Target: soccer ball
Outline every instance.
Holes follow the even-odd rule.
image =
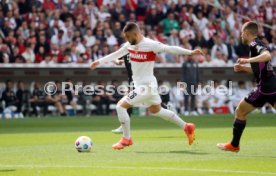
[[[80,136],[75,142],[75,147],[78,152],[90,152],[92,150],[93,144],[92,140],[89,137],[85,136]]]

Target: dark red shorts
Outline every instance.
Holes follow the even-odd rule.
[[[273,107],[276,102],[276,91],[275,93],[265,94],[267,93],[262,93],[259,88],[257,88],[255,89],[249,93],[249,94],[245,99],[246,102],[254,106],[255,107],[260,108],[258,107],[263,107],[266,103],[270,103]]]

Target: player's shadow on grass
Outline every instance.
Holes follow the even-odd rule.
[[[141,138],[157,138],[166,139],[179,138],[183,138],[183,136],[160,136],[162,137],[159,136],[157,137],[138,137]]]
[[[170,151],[169,153],[181,154],[185,154],[198,155],[207,155],[211,153],[202,152],[198,151],[193,151],[183,150],[181,151]]]
[[[3,172],[15,172],[17,170],[13,169],[0,169],[0,173]]]
[[[165,151],[161,152],[149,151],[138,151],[135,153],[144,154],[182,154],[197,155],[206,155],[210,154],[210,153],[195,151],[188,151],[185,150],[181,151]]]
[[[239,157],[250,158],[271,158],[275,159],[276,157],[276,156],[272,156],[266,155],[268,156],[262,155],[239,155]]]

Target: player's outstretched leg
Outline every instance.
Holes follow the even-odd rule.
[[[233,126],[233,137],[231,142],[229,143],[221,143],[217,144],[217,147],[222,150],[228,151],[237,152],[240,150],[240,146],[239,145],[241,137],[246,125],[246,115],[255,109],[255,107],[248,103],[244,100],[242,100],[239,104],[235,112],[235,118]]]
[[[152,114],[152,115],[161,117],[162,119],[167,120],[175,124],[184,129],[184,131],[188,138],[188,142],[190,146],[194,141],[195,137],[195,125],[192,123],[187,123],[180,118],[177,114],[172,111],[163,108],[159,105],[154,105],[150,107],[149,106],[149,110]]]
[[[127,109],[131,107],[128,103],[123,100],[119,101],[116,107],[116,111],[117,111],[118,118],[121,124],[123,132],[123,136],[116,144],[112,145],[113,150],[114,149],[118,149],[118,150],[122,149],[127,146],[129,146],[133,144],[130,133],[130,118],[128,114]]]

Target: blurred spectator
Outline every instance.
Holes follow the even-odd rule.
[[[180,30],[179,22],[176,19],[175,21],[175,17],[173,13],[169,13],[165,19],[161,21],[161,24],[164,29],[164,34],[168,36],[170,35],[171,31],[172,30],[174,29],[178,31]]]
[[[47,65],[51,63],[51,59],[52,59],[50,55],[48,54],[47,53],[44,57],[44,61],[43,59],[40,63],[42,65]]]
[[[198,86],[197,93],[197,97],[196,101],[197,111],[199,114],[203,114],[205,112],[203,111],[204,109],[209,113],[207,114],[212,114],[214,113],[213,108],[212,109],[210,102],[211,104],[211,99],[210,92],[209,92],[206,90],[204,90],[204,86],[208,85],[206,84],[199,83]]]
[[[194,21],[199,28],[200,31],[203,31],[205,29],[208,22],[207,18],[202,15],[204,14],[200,11],[198,11],[195,17],[195,15],[192,16]]]
[[[212,60],[213,66],[221,66],[225,65],[226,62],[227,64],[227,57],[224,53],[219,50],[218,49],[215,53],[215,56]]]
[[[35,63],[40,63],[44,60],[45,56],[45,52],[44,47],[40,46],[42,47],[39,47],[37,54],[35,56]]]
[[[125,7],[128,12],[134,12],[138,7],[138,0],[126,0],[126,2]]]
[[[85,53],[90,62],[112,52],[115,46],[119,46],[125,41],[122,34],[122,29],[127,21],[136,21],[140,26],[142,31],[145,35],[164,43],[169,43],[185,47],[191,45],[193,49],[198,46],[208,48],[208,53],[211,53],[211,60],[214,60],[217,52],[216,45],[218,45],[217,39],[218,35],[222,41],[222,45],[227,43],[227,53],[224,46],[219,50],[229,61],[233,61],[238,57],[244,57],[249,55],[248,46],[243,45],[239,40],[240,36],[240,29],[243,23],[248,20],[243,18],[251,18],[272,27],[262,27],[260,24],[260,34],[266,37],[270,43],[269,46],[272,51],[275,44],[276,33],[275,31],[276,21],[274,8],[276,1],[253,0],[227,1],[212,1],[208,2],[203,0],[185,1],[181,1],[175,0],[171,1],[131,0],[123,0],[83,1],[73,0],[57,1],[47,0],[41,1],[20,0],[18,1],[2,1],[0,15],[0,63],[40,63],[42,60],[40,49],[43,46],[45,54],[56,55],[59,61],[54,63],[86,63],[85,59],[80,55]],[[170,55],[161,55],[162,62],[179,61]],[[64,57],[74,51],[76,46],[77,58]],[[176,37],[180,39],[180,45],[172,39]],[[108,44],[108,50],[105,48]]]
[[[32,93],[30,101],[32,109],[32,112],[30,113],[31,117],[33,115],[38,116],[39,114],[39,113],[38,109],[41,108],[44,116],[47,115],[47,108],[48,106],[45,100],[45,96],[46,96],[44,92],[41,87],[40,83],[36,82],[34,84],[34,88]]]
[[[29,103],[30,93],[28,89],[25,89],[25,85],[24,82],[20,81],[18,81],[17,86],[16,96],[17,110],[16,112],[20,114],[22,114],[23,110],[22,108],[24,105],[24,114],[25,116],[28,111],[29,105]]]
[[[101,5],[103,6],[100,6],[99,10],[98,15],[100,21],[103,22],[107,20],[107,18],[110,18],[111,16],[111,14],[107,12],[106,13],[105,6]]]
[[[203,36],[202,32],[200,31],[196,34],[196,38],[195,39],[191,41],[191,45],[193,46],[194,49],[196,46],[202,47],[206,47],[208,44],[206,40]]]
[[[226,103],[227,97],[223,94],[220,92],[215,91],[215,92],[212,96],[211,94],[210,100],[210,104],[212,108],[219,108],[226,105]],[[216,80],[214,80],[214,88],[216,89],[220,84],[220,82]]]
[[[55,81],[55,84],[57,88],[57,91],[55,92],[49,92],[52,94],[46,95],[45,102],[48,104],[46,105],[51,105],[55,106],[59,113],[59,115],[64,116],[66,116],[65,108],[63,104],[62,103],[62,94],[61,83],[59,81]]]
[[[85,41],[86,39],[86,45],[84,46],[88,47],[92,47],[96,42],[96,39],[94,35],[92,34],[92,30],[90,29],[89,28],[86,32],[85,36],[84,37]]]
[[[105,107],[105,110],[109,109],[109,102],[107,101],[108,99],[106,95],[105,85],[103,81],[99,81],[97,85],[98,87],[99,88],[95,89],[94,94],[92,96],[92,105],[93,103],[96,107],[96,114],[99,115],[103,115],[108,113],[109,112],[105,111],[104,110]]]
[[[106,32],[107,45],[109,46],[113,46],[118,44],[116,37],[115,37],[110,29],[109,28]]]
[[[50,0],[44,0],[43,5],[42,3],[42,7],[46,10],[54,10],[55,8],[55,4]]]
[[[159,23],[164,17],[163,13],[159,11],[159,13],[157,10],[155,6],[153,6],[148,10],[150,11],[146,17],[145,22],[146,25],[150,27],[150,29],[157,29],[157,27]]]
[[[65,35],[64,36],[64,31],[60,29],[56,35],[52,36],[51,40],[51,44],[54,44],[59,46],[63,46],[67,43],[67,39]]]
[[[249,88],[248,90],[244,81],[240,81],[238,82],[238,86],[237,88],[233,90],[233,94],[230,98],[231,102],[230,100],[229,107],[231,108],[229,108],[231,113],[233,114],[234,112],[234,110],[238,105],[241,99],[242,99],[248,95],[249,91]]]
[[[24,51],[22,54],[23,58],[24,58],[26,63],[34,63],[35,59],[35,54],[33,48],[33,46],[30,42],[26,47],[25,53]]]
[[[39,48],[42,47],[43,47],[43,49],[45,53],[49,53],[50,51],[50,46],[48,42],[47,43],[45,35],[41,35],[40,37],[39,35],[39,39],[35,46],[35,53],[37,54],[39,52]]]
[[[75,116],[77,109],[77,97],[75,95],[74,85],[71,79],[67,79],[66,82],[67,83],[65,87],[65,95],[62,95],[62,101],[63,105],[71,105],[72,109],[73,107],[74,113],[73,113]]]
[[[275,48],[271,51],[272,61],[272,65],[276,66],[276,48]]]
[[[235,40],[232,36],[229,40],[228,45],[227,43],[228,55],[229,53],[228,57],[228,61],[232,61],[232,63],[235,63],[238,58],[237,54],[236,53],[236,46],[237,48],[235,41]]]
[[[217,31],[215,27],[211,21],[209,21],[206,26],[206,28],[204,28],[202,32],[203,32],[204,39],[207,41],[208,41],[215,35]]]
[[[218,54],[222,54],[224,58],[225,56],[227,59],[228,55],[228,51],[227,47],[222,41],[221,37],[217,35],[215,39],[215,44],[212,48],[211,53],[211,58],[215,58],[220,59],[222,58],[219,58]]]
[[[120,86],[118,81],[116,80],[112,80],[111,83],[112,89],[110,89],[114,91],[114,94],[113,92],[112,97],[110,97],[112,103],[118,104],[116,103],[124,96],[119,92],[118,87]]]
[[[8,49],[6,45],[2,45],[0,49],[0,63],[10,63],[10,57],[8,53]]]
[[[10,112],[15,112],[17,109],[16,95],[14,91],[13,90],[13,82],[11,80],[7,80],[5,83],[6,88],[5,89],[2,93],[1,101],[4,101],[5,105],[4,107],[5,107],[4,111],[7,110],[12,111]]]
[[[178,32],[175,30],[171,30],[171,33],[168,39],[168,44],[171,45],[176,46],[180,46],[180,41],[178,36]]]
[[[192,30],[189,24],[190,23],[184,22],[183,22],[181,31],[179,32],[179,36],[182,40],[182,38],[186,38],[186,37],[190,40],[191,40],[195,39],[195,35],[194,30]]]
[[[84,89],[84,87],[88,86],[92,86],[90,85],[89,85],[87,81],[82,81],[82,85],[81,83],[82,86],[80,90],[79,88],[78,95],[78,99],[77,103],[83,107],[83,109],[82,114],[85,115],[89,115],[90,113],[88,111],[88,107],[90,104],[91,99],[91,95],[88,95],[91,93],[92,95],[92,92],[88,91],[87,92],[88,94],[87,94],[83,91]]]
[[[206,54],[205,57],[204,61],[202,62],[202,66],[208,66],[206,67],[210,66],[213,66],[213,64],[210,54]]]
[[[193,115],[197,115],[196,108],[196,94],[195,94],[197,90],[196,91],[199,81],[199,72],[198,63],[195,59],[194,56],[190,56],[187,61],[182,64],[182,81],[186,83],[186,88],[184,96],[184,108],[185,110],[184,115],[189,115],[190,112]]]
[[[175,84],[170,90],[170,101],[177,110],[179,112],[182,114],[184,114],[184,94],[183,90],[181,90],[180,86],[177,85],[180,84],[181,84],[181,80],[177,80]]]
[[[22,24],[22,25],[19,29],[20,34],[23,39],[26,40],[30,37],[30,29],[29,29],[27,21],[24,21]]]

